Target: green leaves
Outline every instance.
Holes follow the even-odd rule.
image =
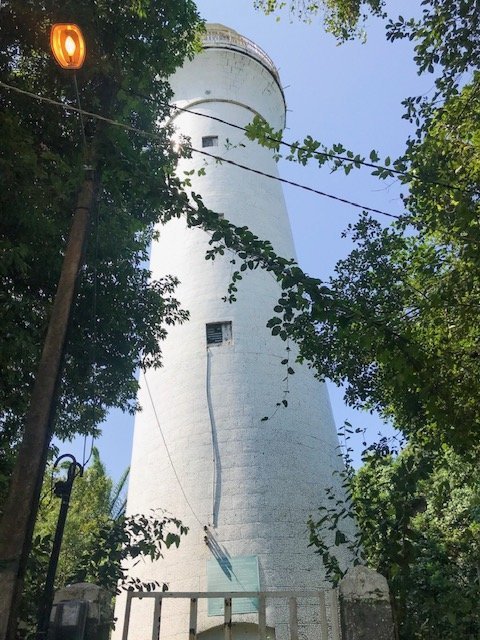
[[[304,166],[313,159],[321,169],[325,164],[330,167],[331,173],[340,170],[347,175],[354,169],[370,168],[372,175],[384,179],[400,175],[401,182],[409,182],[416,177],[409,173],[403,157],[393,161],[388,156],[382,161],[377,152],[373,150],[369,153],[370,162],[362,155],[346,149],[343,144],[337,143],[329,147],[307,135],[302,142],[289,143],[283,140],[281,132],[275,132],[261,117],[255,116],[253,122],[246,127],[247,137],[251,140],[255,140],[262,146],[275,150],[277,159],[284,158],[292,162],[296,162]],[[286,149],[283,155],[280,149]]]
[[[75,573],[71,580],[76,581],[91,581],[111,591],[119,592],[132,587],[149,591],[161,586],[158,582],[144,583],[137,579],[130,577],[123,562],[129,559],[137,559],[148,557],[151,561],[155,561],[163,557],[163,546],[167,549],[173,545],[178,547],[180,543],[180,536],[187,534],[187,529],[176,519],[153,511],[148,515],[134,515],[114,521],[107,521],[103,527],[92,536],[93,547],[78,558]]]
[[[318,519],[311,517],[307,521],[310,543],[323,562],[329,579],[335,584],[345,574],[340,560],[347,549],[353,556],[353,563],[365,563],[387,578],[392,598],[394,617],[401,640],[437,638],[452,640],[478,634],[480,627],[477,604],[480,593],[477,572],[480,549],[480,530],[474,515],[479,500],[478,463],[458,456],[446,447],[440,452],[433,447],[424,450],[410,444],[401,452],[394,443],[383,440],[364,451],[362,468],[355,473],[349,463],[340,475],[347,497],[346,501],[337,499],[334,487],[327,488],[325,505],[320,508]],[[353,535],[348,523],[348,518],[355,518],[359,531]],[[339,553],[334,547],[342,547]]]
[[[308,23],[321,11],[323,16],[323,24],[326,31],[331,33],[341,42],[359,37],[364,37],[364,32],[361,26],[366,20],[369,13],[378,16],[383,15],[384,0],[327,0],[317,1],[291,0],[287,2],[283,0],[254,0],[254,7],[268,14],[279,13],[276,20],[280,20],[280,14],[285,11],[291,20],[295,18]]]
[[[407,639],[417,632],[422,639],[434,635],[447,639],[466,637],[476,629],[480,623],[473,604],[478,598],[478,584],[473,577],[478,556],[478,530],[475,543],[469,533],[474,525],[465,508],[478,500],[474,466],[445,448],[443,455],[438,452],[426,454],[408,448],[397,458],[370,455],[355,479],[354,498],[358,510],[359,524],[364,533],[363,545],[369,562],[387,576],[396,599],[396,614],[400,622],[401,637]],[[466,613],[465,619],[454,621],[455,613],[460,610]],[[458,575],[463,572],[472,576],[465,581]],[[445,477],[450,478],[447,487],[444,482]]]
[[[57,571],[55,587],[59,588],[70,583],[87,581],[104,587],[113,595],[117,589],[135,588],[149,591],[166,586],[155,582],[146,583],[127,575],[126,566],[139,561],[158,560],[168,548],[178,546],[182,537],[189,531],[180,521],[159,510],[126,517],[118,507],[122,502],[122,481],[114,487],[97,452],[94,448],[91,463],[83,477],[75,478]],[[49,471],[44,483],[41,502],[26,579],[25,595],[22,606],[21,619],[24,627],[35,629],[38,606],[38,598],[42,591],[61,500],[51,495],[53,482],[62,478],[63,471],[52,476],[53,470]]]
[[[348,230],[357,245],[348,258],[336,264],[336,274],[326,286],[309,277],[296,265],[282,263],[278,257],[261,258],[261,264],[275,273],[284,293],[274,308],[275,317],[268,323],[273,335],[296,341],[300,348],[300,358],[310,361],[320,377],[326,376],[340,384],[347,383],[346,400],[353,405],[379,410],[386,418],[393,418],[398,428],[412,436],[424,430],[461,450],[476,446],[476,432],[480,423],[478,384],[478,359],[470,354],[477,354],[474,316],[480,304],[478,297],[478,198],[480,179],[478,155],[470,141],[480,139],[478,128],[480,104],[475,82],[445,104],[437,118],[430,117],[430,131],[421,142],[409,141],[405,155],[394,161],[387,156],[381,165],[373,166],[372,173],[383,179],[396,175],[409,184],[410,193],[402,199],[407,212],[394,227],[386,228],[364,215]],[[320,143],[307,136],[304,142],[290,145],[290,160],[317,158],[347,172],[365,163],[362,158],[338,143],[331,150],[319,151]],[[272,145],[271,132],[257,119],[254,132],[261,144]],[[378,153],[372,150],[370,160],[378,162]],[[259,245],[255,250],[262,252],[266,247]],[[343,156],[332,157],[332,151]]]
[[[171,92],[165,78],[194,50],[198,16],[191,0],[126,3],[86,0],[76,13],[89,45],[85,67],[77,74],[83,108],[163,136],[165,144],[149,145],[140,135],[86,119],[87,144],[95,148],[99,193],[73,320],[62,387],[57,434],[64,438],[78,431],[93,433],[108,407],[134,408],[137,387],[136,374],[139,366],[158,365],[166,325],[187,319],[173,297],[174,278],[152,283],[145,265],[154,225],[181,213],[186,196],[167,178],[176,159],[168,144],[169,131],[158,126]],[[78,118],[57,108],[4,90],[0,91],[0,209],[1,290],[0,337],[5,347],[1,360],[3,385],[0,391],[0,411],[5,426],[0,444],[5,453],[17,444],[55,288],[84,161]],[[56,68],[47,49],[49,25],[56,20],[68,19],[64,2],[30,3],[8,0],[0,5],[0,76],[3,81],[68,104],[75,100],[73,87]]]

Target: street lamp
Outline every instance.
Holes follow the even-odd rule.
[[[37,640],[42,640],[47,637],[54,593],[54,585],[65,525],[70,502],[70,498],[75,478],[83,475],[83,468],[71,454],[64,454],[57,459],[54,464],[53,469],[57,468],[60,462],[66,458],[70,459],[66,480],[60,480],[55,483],[54,492],[56,496],[61,498],[61,503],[51,552],[48,567],[43,593],[40,602],[37,624],[37,631],[36,636]]]
[[[49,446],[52,436],[58,386],[62,371],[62,364],[68,326],[74,302],[77,277],[83,263],[84,251],[91,209],[96,195],[96,182],[93,168],[88,166],[77,199],[49,323],[34,383],[22,439],[10,482],[9,493],[5,502],[0,527],[0,559],[2,596],[0,600],[0,640],[14,640],[16,627],[17,615],[26,561],[29,555]],[[52,50],[57,61],[63,68],[75,70],[81,67],[85,58],[86,47],[80,29],[71,23],[53,26],[51,33]]]
[[[52,26],[50,37],[50,46],[56,61],[62,68],[75,70],[81,68],[84,62],[86,54],[86,47],[84,38],[80,29],[77,25],[69,23],[57,23]]]
[[[76,24],[70,23],[57,23],[52,26],[50,36],[50,48],[57,63],[64,69],[73,71],[73,80],[79,113],[85,157],[85,162],[88,163],[87,141],[86,141],[84,125],[76,74],[76,70],[82,68],[86,55],[86,44],[81,30]]]

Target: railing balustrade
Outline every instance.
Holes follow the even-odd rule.
[[[234,33],[229,30],[216,30],[209,28],[206,33],[202,36],[202,41],[207,45],[210,43],[225,43],[231,47],[252,55],[262,61],[265,66],[267,66],[274,75],[279,83],[280,81],[278,72],[271,58],[257,45],[246,37]]]
[[[132,603],[133,599],[154,599],[154,607],[151,640],[161,640],[161,625],[162,603],[164,599],[190,599],[189,621],[188,628],[185,623],[185,635],[190,640],[196,640],[197,634],[198,600],[202,599],[215,598],[224,599],[224,640],[235,640],[234,627],[234,614],[232,614],[232,600],[236,598],[255,598],[258,602],[258,640],[267,640],[267,627],[266,610],[267,602],[274,600],[283,599],[288,610],[287,616],[290,640],[299,640],[299,626],[298,601],[304,599],[316,599],[318,606],[318,617],[316,621],[319,631],[318,640],[341,640],[341,631],[340,627],[338,593],[336,589],[320,591],[301,591],[289,592],[285,591],[255,592],[161,592],[127,591],[125,614],[122,636],[122,640],[128,640]]]

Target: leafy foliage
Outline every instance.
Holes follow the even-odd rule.
[[[442,97],[442,107],[415,98],[417,126],[416,137],[407,141],[405,153],[399,159],[383,158],[373,149],[367,157],[339,143],[329,147],[308,136],[301,142],[285,143],[279,135],[257,117],[247,129],[247,136],[292,161],[304,164],[311,161],[347,173],[367,167],[379,179],[395,178],[410,189],[403,197],[404,211],[393,225],[386,227],[365,214],[346,231],[357,245],[348,257],[337,264],[335,275],[326,284],[307,275],[296,265],[275,255],[268,242],[263,243],[243,229],[218,230],[214,238],[225,237],[225,246],[235,247],[244,261],[240,269],[261,266],[274,272],[284,290],[269,324],[273,334],[299,343],[301,358],[313,364],[320,378],[327,377],[347,387],[346,400],[352,405],[378,411],[420,444],[447,442],[459,451],[467,452],[478,447],[479,408],[477,315],[479,306],[478,229],[480,182],[478,149],[480,112],[478,89],[480,79],[477,73],[470,84],[458,89],[458,73],[469,71],[478,64],[478,42],[466,43],[467,32],[475,33],[479,22],[466,3],[425,1],[423,22],[399,20],[395,31],[418,41],[415,56],[420,70],[437,72],[437,98]],[[436,69],[428,63],[433,45],[429,35],[435,26],[439,51]],[[236,284],[232,277],[231,300],[235,298]],[[213,257],[218,248],[206,257]]]
[[[421,4],[422,8],[422,16],[418,19],[406,19],[401,16],[388,22],[386,34],[389,41],[407,38],[416,43],[414,59],[417,65],[419,73],[427,72],[435,75],[435,90],[431,96],[410,97],[405,100],[406,112],[404,117],[416,123],[418,127],[417,134],[419,136],[426,132],[432,116],[438,115],[437,110],[442,101],[447,100],[458,93],[461,86],[468,81],[469,75],[480,67],[480,21],[476,4],[465,0],[423,0]]]
[[[363,465],[357,473],[348,465],[342,475],[348,498],[345,503],[333,502],[319,510],[319,517],[309,519],[310,543],[321,557],[330,579],[335,584],[344,574],[334,550],[337,546],[346,545],[354,555],[355,561],[367,564],[387,578],[392,596],[393,611],[401,640],[439,638],[447,640],[477,637],[480,630],[480,620],[477,604],[480,593],[478,570],[480,558],[480,536],[478,463],[465,463],[464,459],[445,447],[442,454],[409,445],[401,453],[387,441],[383,440],[364,452]],[[358,532],[352,539],[347,522],[352,516],[358,522]],[[334,546],[325,542],[334,533]]]
[[[95,447],[92,451],[92,461],[82,477],[76,477],[73,484],[70,505],[62,543],[62,547],[57,574],[58,584],[66,584],[73,572],[83,548],[90,549],[88,541],[92,539],[104,523],[112,517],[111,504],[114,495],[112,479],[107,475],[104,464],[100,460],[98,451]],[[35,534],[42,538],[53,536],[57,521],[61,502],[53,493],[53,487],[64,475],[63,466],[60,472],[56,469],[49,468],[45,478],[42,494],[42,501],[36,525]]]
[[[148,583],[144,583],[140,580],[127,575],[126,561],[130,566],[143,558],[148,558],[153,561],[163,557],[163,550],[180,544],[180,536],[186,534],[188,529],[182,525],[180,521],[172,517],[153,512],[147,515],[134,515],[107,522],[95,535],[93,554],[85,550],[79,558],[76,570],[70,577],[70,581],[80,582],[88,581],[112,590],[116,589],[117,594],[124,589],[142,589],[150,591],[158,587],[167,588],[156,581]]]
[[[98,451],[94,449],[91,463],[83,477],[77,477],[74,482],[56,577],[55,589],[76,582],[89,582],[103,587],[112,593],[131,588],[150,590],[168,587],[157,582],[144,583],[127,575],[127,567],[143,559],[158,560],[166,549],[179,545],[181,536],[188,532],[179,520],[157,511],[144,515],[139,514],[126,516],[123,511],[118,512],[118,508],[124,501],[118,498],[122,495],[122,483],[114,485],[99,457]],[[32,552],[30,556],[22,608],[22,636],[35,626],[39,596],[42,592],[60,505],[59,500],[52,495],[53,484],[63,476],[52,469],[44,481],[43,496],[35,531]]]
[[[254,0],[254,6],[267,14],[280,13],[286,9],[291,18],[296,18],[309,23],[319,12],[323,12],[323,20],[326,31],[331,33],[342,41],[351,39],[363,33],[359,27],[359,23],[364,22],[369,13],[379,16],[383,15],[384,0],[321,0],[317,1],[305,0],[291,0],[287,2],[283,0]]]
[[[137,385],[135,375],[138,366],[160,365],[160,345],[168,324],[185,320],[187,316],[173,296],[176,281],[173,276],[151,283],[145,266],[154,225],[180,213],[183,201],[177,188],[168,182],[177,158],[169,146],[169,129],[158,124],[169,112],[166,105],[171,93],[166,79],[195,48],[198,15],[192,0],[116,2],[43,0],[39,1],[7,0],[0,5],[0,81],[67,104],[76,103],[72,77],[57,68],[47,48],[51,23],[77,21],[85,35],[88,53],[85,65],[77,74],[82,108],[156,134],[156,144],[137,134],[90,118],[84,120],[89,153],[86,160],[78,115],[11,91],[3,85],[0,90],[0,190],[1,308],[0,325],[2,382],[0,388],[2,470],[8,475],[11,453],[21,435],[24,416],[58,277],[67,233],[85,160],[95,166],[99,195],[93,219],[85,267],[81,274],[77,305],[71,328],[56,429],[57,436],[68,437],[75,433],[93,433],[109,407],[115,406],[134,411]]]

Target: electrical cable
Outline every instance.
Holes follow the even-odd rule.
[[[39,504],[45,508],[49,506],[52,501],[54,493],[54,478],[55,466],[52,466],[50,476],[50,485],[45,491],[39,500]],[[48,502],[43,506],[43,501],[48,497],[46,496],[50,496]]]
[[[89,453],[87,458],[85,459],[87,435],[85,435],[84,438],[83,454],[82,459],[83,460],[82,467],[85,469],[86,466],[89,462],[92,457],[93,453],[94,446],[95,440],[95,436],[93,435],[91,436],[91,440]]]
[[[211,371],[211,351],[207,344],[206,355],[206,377],[205,382],[207,403],[211,432],[212,456],[213,467],[212,478],[212,525],[214,528],[217,526],[219,501],[219,492],[217,492],[217,485],[220,481],[219,473],[217,476],[217,466],[220,462],[217,458],[217,453],[218,445],[216,437],[215,423],[213,411],[213,407],[211,395],[211,387],[210,383]]]
[[[145,372],[143,376],[145,381],[145,385],[149,396],[154,415],[156,422],[158,428],[169,460],[174,474],[185,500],[193,515],[203,530],[204,524],[200,520],[197,515],[190,502],[186,494],[174,465],[172,458],[170,454],[166,440],[162,430],[156,409]]]
[[[95,427],[95,423],[97,404],[97,380],[96,357],[97,335],[97,270],[98,248],[98,226],[99,220],[97,202],[94,205],[94,224],[95,230],[93,260],[93,285],[92,308],[91,320],[93,325],[92,336],[90,344],[90,358],[93,370],[92,375],[93,419],[93,424]],[[89,168],[89,150],[86,138],[83,114],[77,80],[75,71],[73,74],[73,80],[79,115],[81,134],[83,146],[85,169]],[[88,457],[86,457],[87,434],[84,435],[82,462],[83,471],[93,455],[93,451],[95,440],[95,435],[91,435],[91,442]]]
[[[84,115],[127,130],[150,139],[155,139],[163,141],[163,139],[160,135],[153,132],[148,132],[128,124],[117,121],[98,114],[86,111],[37,94],[27,91],[6,83],[0,80],[0,86],[26,96],[61,108],[68,111],[80,112]],[[207,152],[190,147],[184,147],[192,151],[212,158],[221,162],[225,162],[251,172],[312,192],[318,195],[336,200],[357,208],[379,214],[399,220],[402,216],[396,215],[373,208],[367,207],[340,197],[285,179],[266,173]],[[450,188],[456,189],[456,187],[449,185],[444,185]]]
[[[316,194],[351,206],[357,208],[374,213],[380,214],[395,219],[400,219],[401,216],[354,202],[349,200],[293,181],[273,175],[226,158],[220,157],[205,151],[194,148],[187,145],[181,145],[186,149],[212,158],[222,163],[226,163],[248,171],[258,175],[284,183]]]
[[[73,73],[73,80],[78,108],[79,108],[79,113],[81,132],[82,139],[85,157],[85,161],[87,161],[88,148],[85,133],[85,129],[81,104],[76,74],[75,70]]]
[[[401,216],[389,213],[375,208],[369,207],[323,191],[277,176],[270,174],[261,171],[234,161],[220,157],[198,149],[183,145],[186,149],[212,158],[220,162],[224,162],[242,169],[282,183],[302,189],[320,196],[334,200],[362,210],[400,220]],[[68,111],[80,112],[84,115],[124,129],[143,136],[149,139],[155,139],[163,141],[163,139],[160,135],[153,132],[148,132],[128,124],[117,121],[101,115],[83,110],[76,107],[59,102],[50,98],[38,95],[0,81],[0,85],[16,92],[38,100],[61,108]]]
[[[306,147],[294,143],[290,143],[271,136],[265,136],[266,140],[290,149],[294,146],[296,151],[301,151],[310,152],[315,156],[320,156],[337,161],[358,164],[366,167],[390,172],[392,174],[405,177],[410,180],[432,185],[464,192],[469,192],[472,190],[467,190],[461,187],[447,183],[430,180],[413,175],[407,171],[403,171],[382,165],[358,159],[322,151],[315,150],[313,152]],[[246,133],[246,128],[213,115],[203,113],[158,100],[158,103],[170,109],[209,119],[215,121]],[[132,94],[152,102],[154,98],[132,90],[126,90]]]
[[[92,321],[93,325],[91,345],[92,379],[93,415],[93,422],[95,428],[95,419],[97,414],[98,402],[97,367],[97,339],[98,335],[97,322],[97,305],[98,283],[98,257],[99,235],[99,222],[98,203],[94,204],[94,224],[95,230],[93,248],[93,274],[92,278],[93,284],[92,309]],[[85,461],[86,444],[87,436],[86,434],[84,439],[83,462],[83,468],[88,464],[93,454],[93,450],[96,436],[92,435],[89,455]]]

